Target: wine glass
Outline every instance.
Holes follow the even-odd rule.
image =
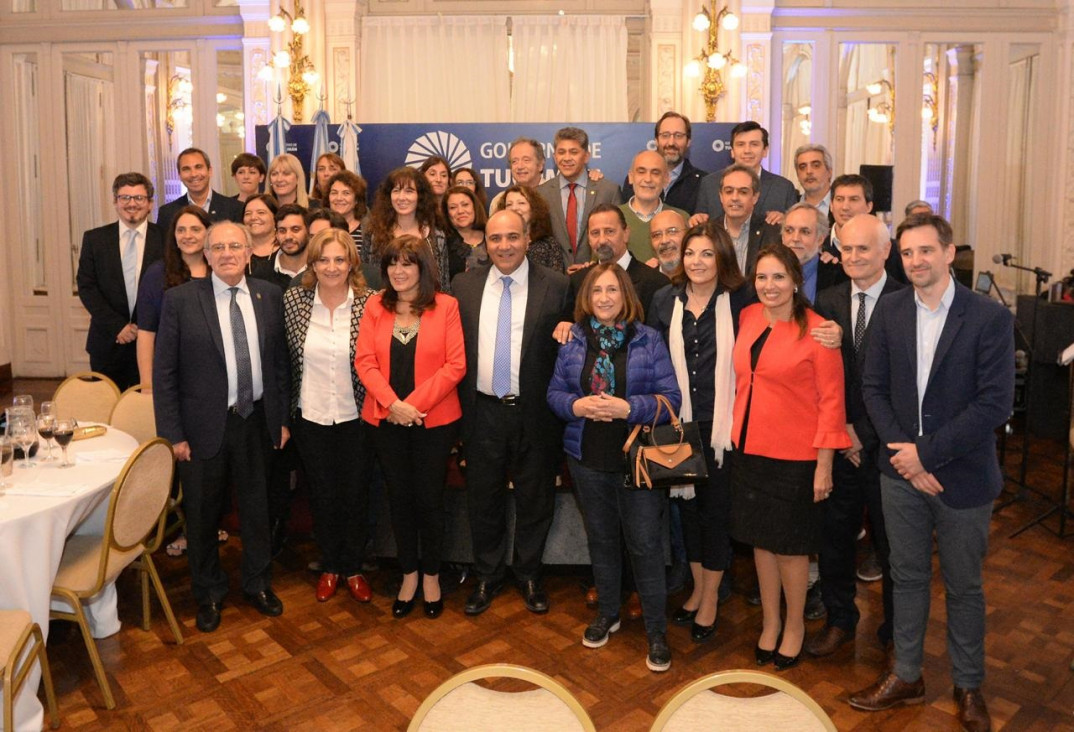
[[[32,412],[34,404],[33,396],[28,394],[14,396],[12,403],[13,408],[29,408]]]
[[[9,413],[9,435],[16,445],[22,449],[24,454],[24,460],[21,468],[31,468],[30,450],[37,438],[36,426],[32,416],[32,411],[25,408],[13,408]]]
[[[68,459],[68,446],[72,440],[77,423],[72,419],[58,419],[54,425],[53,434],[53,439],[63,448],[63,463],[58,467],[65,468],[74,466]]]
[[[55,460],[52,454],[52,444],[51,440],[56,422],[56,418],[52,415],[43,413],[37,417],[36,425],[38,433],[46,442],[48,449],[48,453],[46,457],[41,460],[44,462],[50,462]],[[48,402],[44,402],[42,408],[46,404],[51,404]]]
[[[55,408],[55,403],[52,401],[42,401],[40,405],[39,414],[43,416],[51,416],[55,418],[57,415]]]
[[[10,483],[5,477],[10,474],[10,466],[13,461],[14,455],[14,445],[11,439],[6,435],[0,435],[0,488],[6,487]]]

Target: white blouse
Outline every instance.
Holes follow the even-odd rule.
[[[359,415],[353,388],[350,338],[351,316],[354,300],[353,291],[348,287],[346,300],[331,312],[321,300],[318,287],[315,291],[303,353],[303,371],[298,406],[301,410],[303,419],[322,425],[330,425],[357,419]]]

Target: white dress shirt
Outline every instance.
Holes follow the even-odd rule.
[[[348,287],[346,299],[331,312],[321,299],[318,286],[315,291],[303,352],[303,370],[298,405],[305,420],[326,426],[357,419],[359,415],[353,390],[350,332],[352,310],[354,301],[353,291]]]
[[[484,288],[479,315],[477,390],[485,394],[494,395],[492,379],[500,301],[504,288],[502,280],[503,274],[494,264],[490,269]],[[511,382],[510,395],[520,395],[519,376],[523,332],[528,292],[529,261],[524,257],[520,266],[510,275],[512,282],[510,290],[511,300]]]
[[[916,329],[917,364],[917,383],[919,415],[919,435],[923,434],[922,404],[938,343],[943,330],[950,307],[953,301],[955,290],[954,279],[949,277],[949,283],[942,296],[940,303],[935,310],[930,310],[915,290],[914,297],[917,306]]]
[[[213,273],[211,279],[224,349],[228,383],[228,407],[234,406],[237,401],[237,363],[231,325],[230,306],[231,296],[230,287]],[[236,298],[244,321],[250,355],[253,389],[253,399],[256,403],[264,395],[257,323],[249,287],[245,277],[236,285],[239,289]]]
[[[887,272],[881,269],[881,277],[877,282],[864,291],[866,297],[865,301],[866,313],[865,319],[867,327],[878,300],[886,283],[887,277]],[[863,291],[851,280],[851,318],[852,329],[857,320],[860,300],[858,296]],[[852,340],[855,334],[851,333]]]

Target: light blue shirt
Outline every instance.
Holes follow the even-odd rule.
[[[678,165],[673,168],[669,173],[669,183],[664,189],[664,194],[666,195],[670,188],[677,180],[680,176],[684,167],[685,158],[683,158]]]
[[[224,350],[228,384],[228,407],[234,406],[237,401],[237,365],[234,341],[232,333],[230,311],[231,292],[230,287],[213,273],[211,279]],[[264,395],[257,323],[248,283],[245,277],[238,284],[239,291],[236,297],[244,321],[250,355],[253,389],[253,399],[256,403]]]
[[[803,292],[811,304],[815,301],[817,286],[817,280],[819,260],[819,254],[817,254],[802,266],[803,276]]]
[[[935,310],[930,310],[920,297],[915,287],[914,299],[916,306],[917,392],[919,412],[919,435],[923,434],[923,421],[922,406],[937,346],[945,324],[955,293],[954,279],[949,277],[948,285],[941,297],[940,303]]]

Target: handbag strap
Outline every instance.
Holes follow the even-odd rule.
[[[622,450],[624,454],[628,454],[632,445],[640,432],[642,425],[636,424],[632,430],[623,446]]]

